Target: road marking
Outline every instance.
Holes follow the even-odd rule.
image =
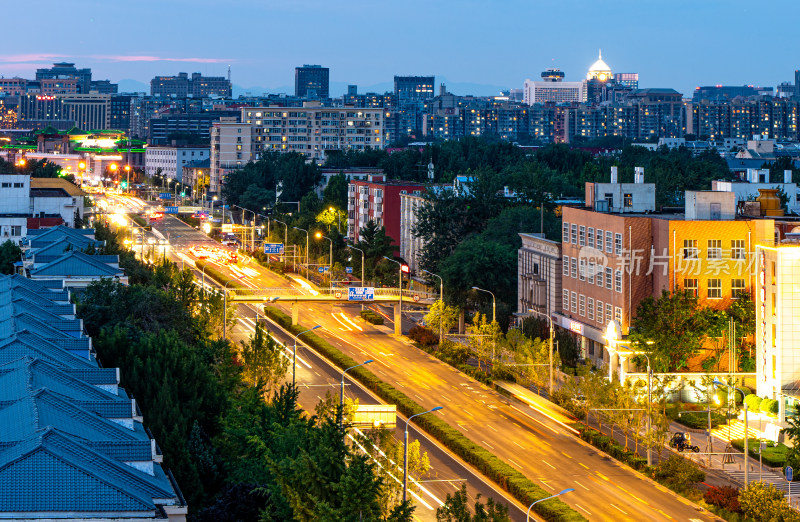
[[[581,483],[576,480],[574,482],[580,486],[581,487],[587,490],[589,490],[589,488],[585,486]]]
[[[561,453],[566,457],[572,459],[573,457],[562,451]]]
[[[515,441],[512,441],[513,443],[523,450],[527,449],[523,446],[519,444]]]
[[[577,504],[572,504],[576,507],[580,509],[586,513],[590,516],[592,515],[591,512],[590,512],[581,506]]]
[[[522,426],[515,422],[513,422],[514,425],[519,428],[522,428]]]
[[[588,470],[590,469],[589,467],[584,464],[579,462],[578,464]]]
[[[319,377],[321,377],[321,375],[316,371],[313,372]]]
[[[488,429],[489,428],[497,433],[498,431],[489,424],[487,424]]]
[[[542,462],[547,465],[553,469],[557,469],[557,468],[545,460],[542,459]]]
[[[596,472],[597,475],[603,479],[609,482],[611,482],[610,479],[601,473],[600,472]]]
[[[625,515],[628,516],[628,513],[624,511],[612,503],[610,505]]]
[[[509,457],[509,462],[521,469],[523,468],[523,466],[517,463],[511,459]]]
[[[491,449],[493,450],[494,448],[485,441],[482,440],[481,442]]]
[[[441,395],[440,395],[442,398],[449,402],[452,402],[451,399],[450,400],[447,396]]]
[[[548,488],[554,491],[555,491],[555,487],[552,486],[545,481],[546,480],[540,479],[540,483],[541,482]]]
[[[463,429],[463,430],[468,432],[470,430],[468,430],[461,424],[457,424],[458,427]]]

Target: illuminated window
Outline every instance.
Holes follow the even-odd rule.
[[[569,294],[570,294],[569,290],[565,289],[563,290],[562,301],[562,308],[566,310],[569,310]]]
[[[585,311],[586,304],[586,300],[585,295],[581,294],[579,297],[579,315],[583,317],[585,315],[586,309]]]
[[[721,279],[716,278],[708,280],[708,299],[718,299],[722,297],[722,288]]]
[[[576,314],[577,310],[577,296],[576,292],[571,292],[571,312]]]
[[[693,296],[698,297],[698,279],[684,279],[684,291],[690,292]]]
[[[563,275],[567,277],[569,276],[570,267],[569,256],[563,256],[563,262],[562,260],[563,270]]]
[[[626,207],[632,207],[632,193],[625,193],[623,196],[623,206]]]
[[[612,320],[613,314],[613,307],[611,303],[606,303],[606,321],[609,322]]]
[[[620,307],[616,307],[615,310],[615,320],[621,324],[622,324],[622,310]]]
[[[684,259],[698,259],[697,240],[683,240],[683,255]]]
[[[745,260],[745,253],[744,240],[731,240],[731,259],[738,259]]]
[[[602,301],[598,300],[597,299],[596,308],[597,322],[603,324],[604,304]]]

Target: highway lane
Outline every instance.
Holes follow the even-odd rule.
[[[392,384],[425,407],[430,408],[441,404],[446,408],[439,413],[449,423],[477,443],[485,447],[549,491],[555,492],[570,486],[577,491],[561,498],[591,520],[707,520],[711,518],[617,464],[603,454],[577,441],[569,430],[548,418],[548,414],[514,402],[485,387],[402,340],[363,322],[357,317],[359,306],[303,303],[300,321],[305,325],[322,324],[325,328],[317,333],[356,360],[371,358],[376,360],[371,369],[381,378]],[[252,267],[258,274],[245,279],[245,284],[255,287],[285,286],[286,281],[281,277],[256,267]],[[288,310],[287,305],[277,302],[278,306]]]

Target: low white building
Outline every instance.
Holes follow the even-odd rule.
[[[774,181],[770,180],[770,174],[768,169],[747,169],[747,180],[742,182],[720,181],[712,181],[712,191],[731,192],[735,194],[735,199],[737,204],[746,201],[754,201],[759,195],[759,189],[777,189],[783,192],[788,199],[787,204],[787,208],[790,213],[800,214],[800,206],[797,199],[797,184],[792,183],[792,170],[785,170],[782,182]]]
[[[424,245],[423,240],[414,234],[413,230],[417,222],[416,212],[417,208],[423,204],[424,198],[422,195],[405,193],[400,195],[400,257],[406,261],[412,273],[416,273],[419,266],[418,258]]]
[[[10,240],[17,243],[28,234],[28,229],[36,229],[64,224],[70,227],[75,227],[75,217],[83,218],[85,192],[63,178],[32,178],[28,175],[18,174],[0,174],[0,242]]]
[[[209,159],[210,151],[209,147],[181,146],[151,146],[146,148],[145,157],[145,172],[147,176],[152,177],[160,172],[160,175],[183,182],[183,167],[188,163]]]

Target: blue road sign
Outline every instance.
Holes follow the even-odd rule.
[[[374,300],[374,287],[349,287],[348,290],[348,301],[361,301]]]
[[[321,266],[318,267],[318,272],[321,273],[323,273],[325,267]]]
[[[346,273],[351,274],[353,273],[353,267],[348,267],[350,266],[346,267]]]
[[[165,207],[164,213],[167,214],[178,214],[178,211],[179,207],[175,206],[168,206],[170,207]]]
[[[264,243],[264,254],[284,254],[284,243]]]
[[[785,474],[786,480],[790,482],[793,481],[793,469],[791,466],[787,466],[785,470]]]
[[[166,193],[159,193],[160,200],[161,199],[172,199],[172,193],[168,193],[170,192]]]

